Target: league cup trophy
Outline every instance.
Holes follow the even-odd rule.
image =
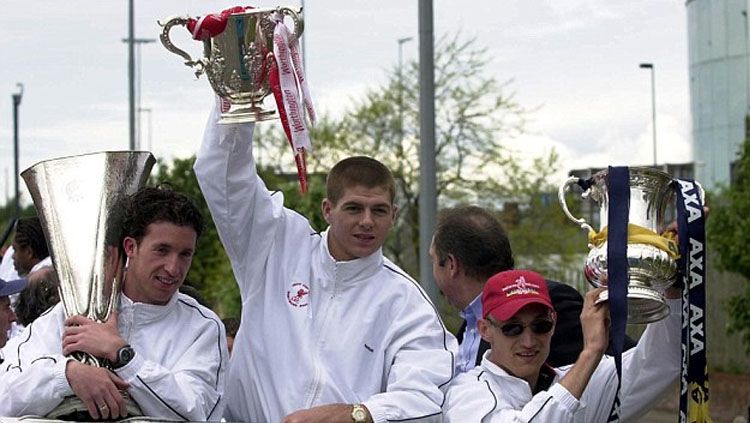
[[[665,216],[668,206],[674,203],[674,190],[671,185],[672,179],[668,174],[654,169],[630,167],[629,219],[628,232],[627,259],[629,268],[627,293],[628,315],[628,323],[643,324],[661,320],[670,313],[663,295],[664,290],[675,283],[677,275],[677,259],[679,255],[676,243],[668,235],[662,236],[661,232],[665,227]],[[569,178],[559,189],[558,196],[565,215],[589,234],[589,251],[584,267],[585,278],[595,287],[604,287],[608,286],[607,239],[608,213],[609,208],[618,206],[609,202],[607,185],[608,171],[604,170],[593,175],[590,186],[581,195],[599,204],[600,231],[596,231],[582,218],[575,218],[569,210],[565,198],[565,193],[571,185],[579,183],[580,179],[576,177]],[[600,295],[600,302],[609,298],[606,291]]]
[[[223,110],[221,123],[252,122],[275,118],[274,110],[264,110],[262,102],[272,91],[272,82],[269,78],[273,66],[275,66],[274,51],[275,33],[277,25],[283,25],[284,16],[290,17],[294,24],[293,36],[295,43],[303,31],[303,21],[299,14],[302,10],[295,11],[287,7],[271,8],[261,8],[237,7],[225,11],[220,14],[211,14],[198,19],[189,17],[171,17],[164,24],[158,23],[163,27],[160,37],[162,44],[171,52],[185,58],[185,65],[195,68],[196,78],[205,73],[215,93],[228,102],[228,110]],[[186,27],[194,38],[203,42],[203,57],[195,60],[188,53],[174,45],[170,38],[170,30],[176,25]],[[293,52],[292,61],[296,60]]]
[[[124,151],[95,153],[43,161],[29,168],[22,173],[39,215],[60,286],[60,294],[66,317],[82,315],[99,322],[107,321],[111,311],[117,309],[125,262],[124,250],[121,246],[121,209],[119,202],[145,184],[155,160],[149,152]],[[67,398],[45,417],[62,419],[88,412],[83,402],[73,395]],[[112,366],[107,361],[84,353],[73,353],[73,358],[85,364],[100,367]],[[142,416],[139,406],[126,392],[122,392],[129,416]]]

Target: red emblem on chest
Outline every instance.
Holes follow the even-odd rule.
[[[291,287],[287,292],[287,299],[290,305],[297,307],[304,307],[308,305],[309,290],[308,286],[302,283],[294,283]]]

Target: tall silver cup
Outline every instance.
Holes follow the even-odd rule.
[[[195,68],[197,78],[205,72],[215,93],[230,103],[229,110],[222,112],[220,123],[254,122],[275,118],[275,111],[263,109],[263,99],[272,92],[268,77],[270,66],[273,59],[273,36],[275,24],[272,18],[277,13],[290,17],[294,24],[293,36],[298,39],[303,31],[303,22],[300,9],[296,11],[286,7],[252,9],[230,15],[223,32],[203,41],[203,57],[195,60],[186,52],[174,45],[170,38],[170,30],[175,26],[186,26],[191,17],[172,17],[162,24],[161,42],[169,51],[182,57],[186,66]]]
[[[664,290],[676,282],[677,270],[676,261],[668,251],[648,243],[630,242],[627,247],[627,259],[629,267],[628,302],[628,323],[643,324],[660,320],[668,315],[669,310],[663,295]],[[629,224],[644,228],[658,235],[665,227],[665,217],[668,206],[674,205],[674,192],[671,186],[672,178],[666,173],[650,168],[630,167]],[[591,284],[597,287],[608,286],[607,241],[597,245],[589,243],[590,250],[584,266],[584,274]],[[608,171],[604,170],[593,175],[593,183],[589,189],[583,192],[582,196],[595,202],[599,205],[600,231],[608,227],[608,209],[618,206],[609,202],[607,185]],[[560,188],[558,194],[559,200],[564,212],[569,219],[591,234],[596,232],[584,219],[574,217],[569,210],[565,198],[565,192],[580,179],[576,177],[570,177]],[[599,299],[604,300],[609,297],[605,291]]]
[[[124,151],[95,153],[49,160],[38,163],[21,173],[31,194],[44,230],[53,264],[60,283],[60,294],[66,316],[82,315],[99,322],[106,321],[111,311],[117,308],[125,263],[125,255],[120,243],[122,210],[118,203],[144,185],[155,161],[149,152]],[[86,411],[85,405],[76,397],[68,397],[46,417],[55,418]],[[75,359],[89,365],[103,367],[111,365],[104,360],[82,353],[73,353]],[[136,403],[124,392],[128,413],[134,417],[142,414]]]

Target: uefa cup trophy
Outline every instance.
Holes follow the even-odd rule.
[[[170,38],[170,30],[177,25],[187,27],[193,18],[187,17],[171,17],[163,24],[160,39],[163,45],[171,52],[184,58],[186,66],[195,68],[196,78],[205,73],[215,93],[229,102],[229,110],[223,110],[221,123],[255,122],[275,118],[275,111],[263,109],[263,99],[271,93],[271,84],[269,80],[269,71],[273,61],[274,29],[276,24],[275,16],[289,16],[294,24],[293,38],[299,39],[303,31],[303,21],[300,15],[302,9],[295,11],[286,7],[277,8],[239,8],[245,10],[235,13],[222,14],[226,19],[226,25],[220,33],[203,38],[203,57],[195,60],[188,53],[174,45]]]
[[[98,322],[105,322],[112,311],[117,309],[125,262],[125,256],[120,240],[122,230],[120,201],[144,185],[155,161],[149,152],[124,151],[95,153],[43,161],[25,170],[22,174],[37,209],[60,285],[60,295],[66,317],[81,315]],[[87,412],[85,405],[76,396],[67,398],[46,417],[51,418],[62,418],[78,412]],[[105,360],[81,352],[72,354],[73,358],[88,365],[103,367],[112,366]],[[142,415],[139,407],[126,392],[122,392],[129,416]]]
[[[677,264],[676,260],[679,255],[676,244],[670,237],[660,235],[665,226],[667,207],[674,204],[674,192],[671,185],[672,179],[668,174],[651,168],[630,167],[629,221],[628,230],[627,260],[629,268],[627,293],[628,311],[628,323],[643,324],[661,320],[670,313],[663,295],[664,290],[675,283],[677,275]],[[571,220],[589,233],[589,251],[584,267],[584,274],[588,281],[596,287],[604,287],[608,286],[607,239],[608,213],[609,208],[618,206],[609,202],[607,184],[608,170],[603,170],[593,175],[590,187],[583,192],[582,196],[599,204],[600,231],[596,232],[584,219],[574,217],[569,210],[565,198],[565,193],[570,186],[578,183],[580,178],[570,177],[559,189],[558,196],[565,215]],[[600,296],[599,300],[603,301],[609,298],[606,290]]]

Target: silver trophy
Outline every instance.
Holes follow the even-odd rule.
[[[666,241],[660,234],[665,227],[666,215],[669,206],[674,204],[674,192],[671,185],[672,179],[669,174],[650,168],[630,167],[629,242],[627,248],[627,259],[629,267],[628,281],[628,323],[643,324],[661,320],[670,313],[663,295],[664,290],[676,282],[677,270],[675,244]],[[608,283],[607,247],[606,234],[601,231],[608,227],[608,211],[610,206],[617,206],[609,203],[607,184],[608,170],[603,170],[593,175],[593,183],[589,189],[583,192],[582,196],[599,204],[600,228],[600,243],[589,243],[590,250],[584,266],[584,273],[589,282],[596,287],[606,287]],[[569,219],[591,234],[597,233],[584,219],[574,217],[569,210],[565,200],[565,193],[571,185],[577,184],[579,178],[571,177],[559,188],[558,197],[564,212]],[[606,291],[599,296],[601,301],[609,299]],[[632,237],[632,231],[640,231],[640,236]]]
[[[296,11],[286,7],[250,9],[229,15],[225,29],[220,33],[203,41],[203,57],[196,61],[186,52],[173,44],[170,38],[170,29],[176,25],[186,27],[191,17],[171,17],[163,24],[160,39],[165,48],[185,59],[185,65],[196,68],[195,73],[197,77],[205,73],[215,93],[230,103],[229,109],[222,112],[220,123],[254,122],[275,118],[275,111],[263,109],[263,99],[272,92],[268,76],[273,57],[273,36],[275,24],[272,17],[277,13],[290,17],[294,24],[293,36],[298,39],[303,31],[303,21],[300,15],[301,9]]]
[[[95,153],[49,160],[38,163],[21,173],[31,194],[44,230],[53,264],[60,283],[60,294],[66,317],[82,315],[99,322],[107,321],[111,311],[117,308],[125,263],[125,255],[120,243],[122,210],[118,203],[144,185],[155,161],[151,153],[124,151]],[[85,405],[76,397],[68,397],[46,417],[59,418],[77,412],[87,412]],[[111,363],[84,353],[73,353],[73,358],[91,366],[108,367]],[[129,416],[142,415],[139,406],[123,391]]]

